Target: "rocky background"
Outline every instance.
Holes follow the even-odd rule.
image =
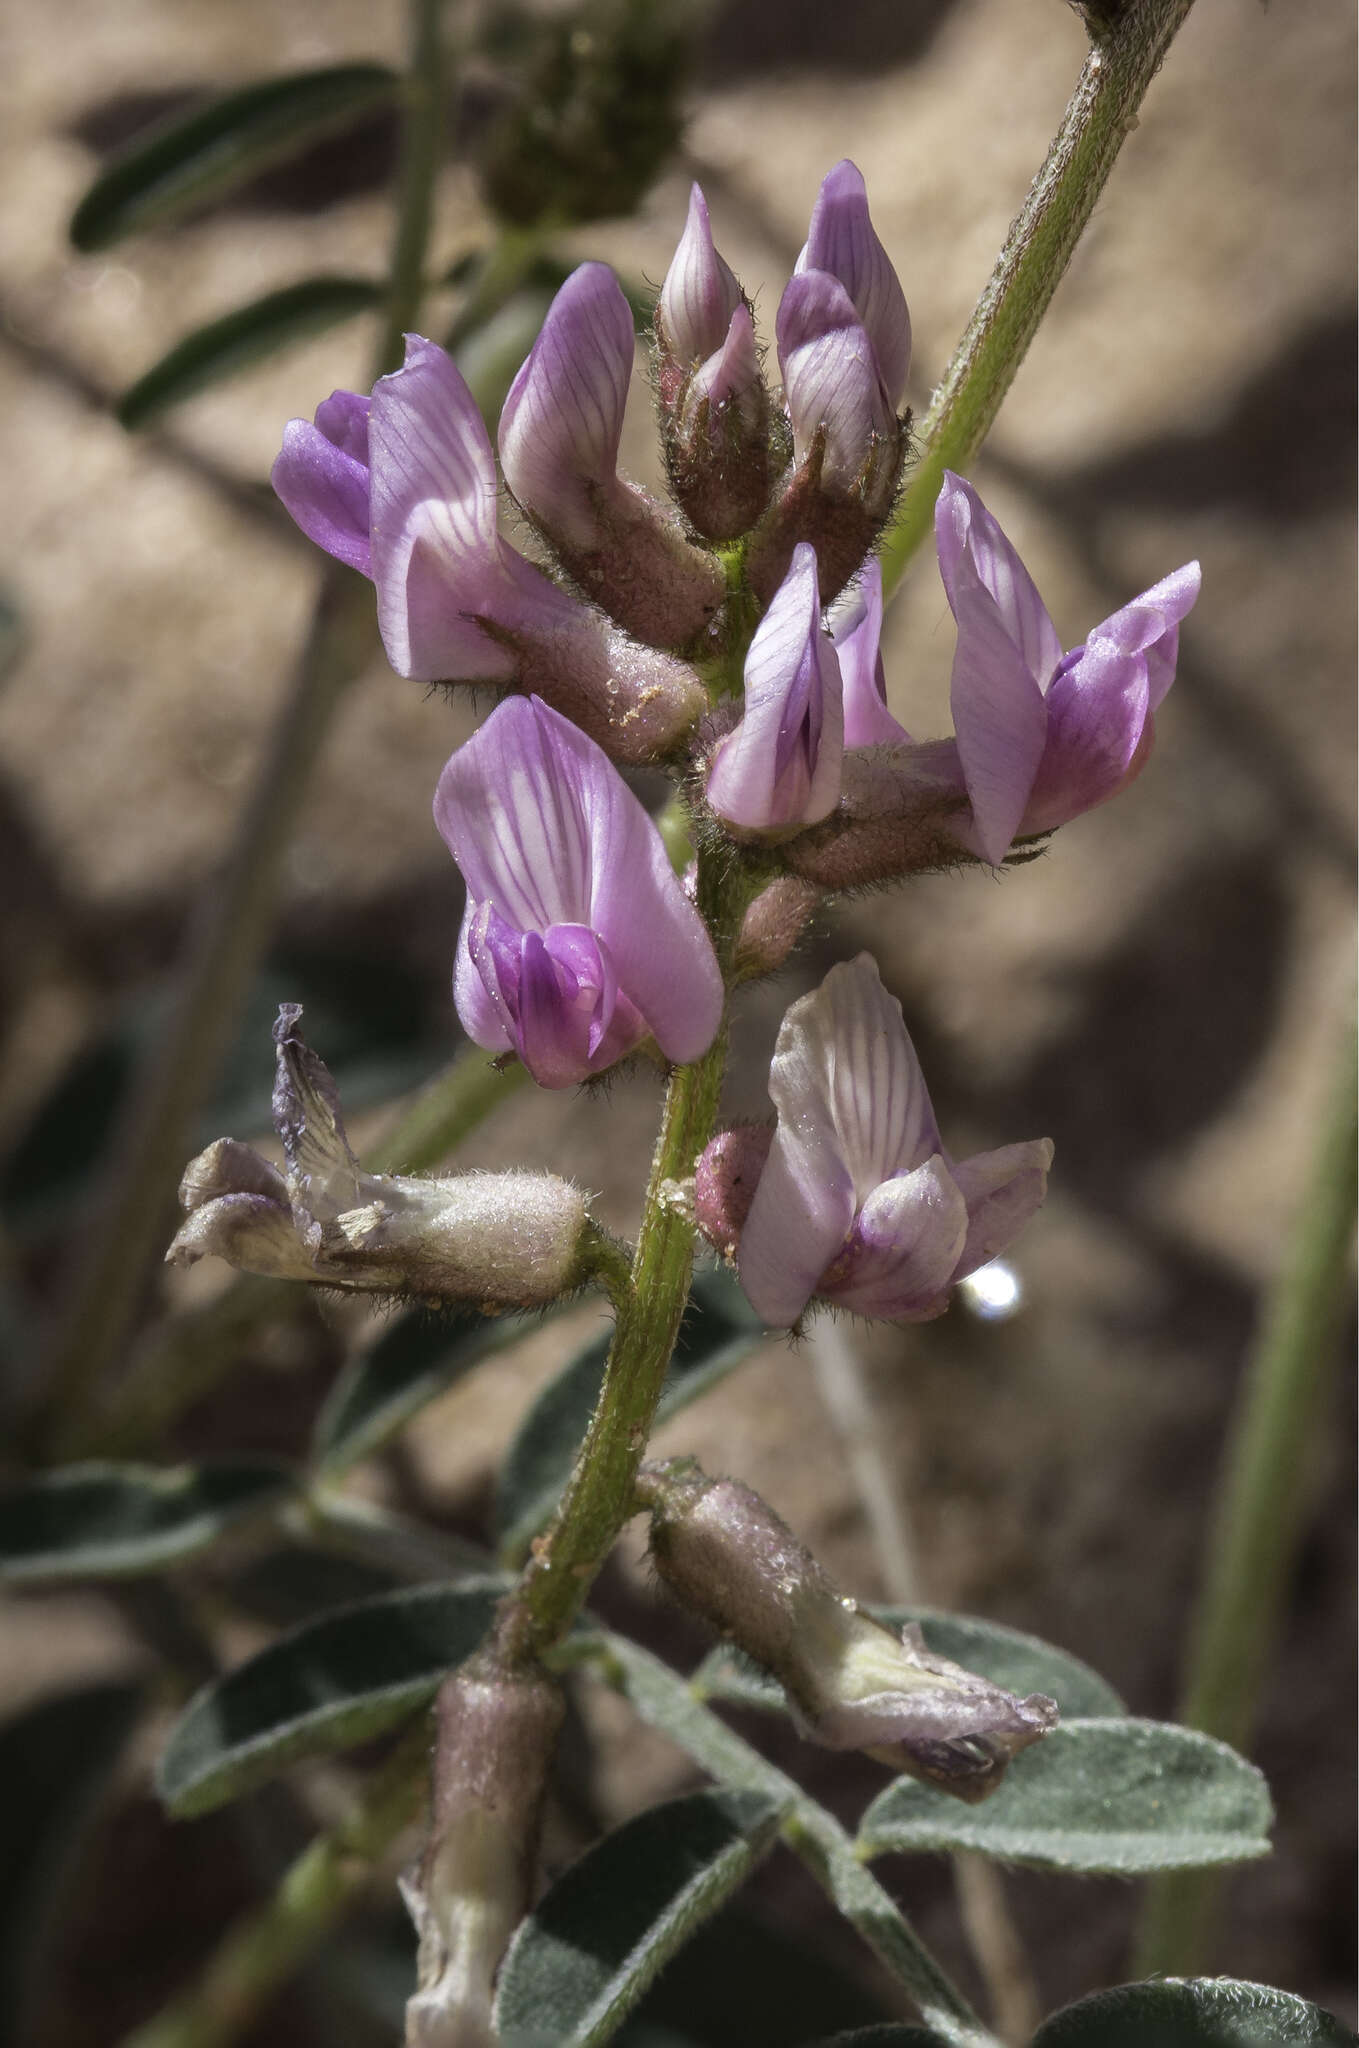
[[[976,473],[1069,641],[1180,560],[1200,556],[1205,580],[1150,766],[1128,796],[1062,832],[1041,862],[999,880],[977,870],[841,907],[741,1016],[729,1110],[758,1115],[777,1018],[833,962],[869,945],[905,1006],[949,1141],[961,1152],[1046,1132],[1058,1148],[1051,1201],[1018,1250],[1022,1312],[988,1325],[959,1307],[928,1329],[844,1327],[901,1519],[895,1556],[866,1516],[854,1449],[827,1419],[825,1347],[774,1345],[661,1439],[759,1487],[854,1592],[880,1596],[911,1570],[922,1597],[1034,1629],[1096,1664],[1140,1714],[1171,1716],[1206,1507],[1242,1359],[1324,1115],[1352,980],[1352,21],[1326,0],[1200,0],[1166,63]],[[187,94],[283,68],[376,55],[400,61],[404,26],[394,0],[67,4],[12,12],[5,33],[0,331],[1,600],[9,664],[0,693],[0,1139],[14,1149],[6,1187],[63,1173],[24,1144],[36,1106],[82,1053],[153,1018],[194,902],[210,890],[312,605],[319,565],[258,492],[286,419],[362,376],[372,339],[360,322],[249,372],[133,439],[106,406],[181,331],[304,271],[381,269],[388,239],[385,137],[309,163],[182,228],[80,259],[64,235],[71,208],[108,150]],[[576,233],[567,247],[659,282],[698,175],[723,249],[769,322],[823,171],[845,153],[857,160],[914,314],[913,401],[923,407],[1048,142],[1085,52],[1080,19],[1056,0],[865,0],[847,7],[726,0],[705,27],[682,156],[633,220]],[[253,1137],[269,1078],[270,1002],[306,991],[349,1042],[308,1021],[344,1085],[407,1085],[442,1062],[455,1038],[447,981],[459,885],[427,812],[436,773],[476,716],[374,667],[347,696],[290,851],[274,949],[217,1127]],[[1254,1747],[1280,1805],[1277,1857],[1236,1877],[1214,1967],[1314,1996],[1351,2019],[1351,1409],[1337,1387],[1309,1465],[1309,1528]],[[167,1829],[145,1794],[142,1753],[83,1868],[54,2042],[93,2048],[145,2015],[206,1949],[249,1885],[227,1823]],[[639,1075],[598,1096],[516,1098],[469,1146],[468,1163],[548,1164],[600,1189],[604,1217],[629,1227],[655,1115],[655,1084]],[[452,1530],[480,1533],[497,1450],[564,1342],[559,1330],[473,1376],[413,1427],[394,1483]],[[146,1654],[120,1605],[76,1593],[0,1606],[0,1703],[8,1712],[78,1678],[139,1668]],[[1016,1876],[1007,1889],[1049,2006],[1125,1973],[1132,1889]],[[291,1448],[317,1404],[346,1327],[318,1320],[308,1336],[253,1349],[232,1389],[189,1416],[183,1447]],[[892,709],[919,736],[944,730],[951,629],[935,569],[922,554],[892,610],[886,656]],[[614,1818],[690,1781],[685,1760],[616,1713],[592,1728],[577,1774],[597,1817]],[[765,1929],[824,1951],[873,1995],[873,1973],[784,1857],[742,1907]],[[631,1553],[609,1571],[602,1604],[678,1656],[699,1650]],[[922,1930],[971,1984],[943,1864],[891,1870]],[[437,259],[446,265],[486,232],[471,169],[456,162],[443,179]],[[326,2040],[324,1968],[258,2026],[255,2045]],[[852,1813],[877,1776],[802,1754],[795,1767]],[[631,425],[635,471],[651,461],[641,379]],[[50,1245],[30,1263],[40,1302],[60,1264]]]

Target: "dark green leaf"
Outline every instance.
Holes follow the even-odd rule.
[[[0,1860],[0,2010],[14,2039],[37,2038],[23,2023],[26,2001],[37,1993],[50,1941],[62,1919],[68,1882],[78,1860],[80,1843],[135,1721],[141,1701],[141,1689],[132,1683],[110,1682],[42,1698],[0,1727],[0,1782],[5,1786],[5,1855]]]
[[[604,1839],[559,1879],[518,1931],[503,1963],[496,2003],[497,2025],[507,2048],[550,2042],[553,2048],[590,2048],[609,2039],[660,1969],[699,1924],[733,1892],[774,1840],[783,1810],[777,1801],[757,1792],[704,1791],[649,1810]]]
[[[1156,1981],[1122,1986],[1084,1999],[1049,2018],[1034,2036],[1032,2048],[1294,2048],[1352,2048],[1357,2036],[1323,2008],[1271,1987],[1224,1978]]]
[[[158,1791],[173,1814],[184,1817],[208,1811],[240,1795],[302,1757],[332,1753],[364,1741],[403,1720],[431,1699],[445,1673],[473,1652],[486,1633],[504,1582],[485,1580],[460,1585],[417,1588],[379,1597],[334,1613],[287,1636],[199,1693],[174,1729],[158,1768]]]
[[[121,424],[130,431],[144,427],[174,406],[298,340],[331,327],[380,303],[382,287],[364,278],[326,275],[314,277],[269,293],[192,331],[173,347],[124,393],[116,409]]]
[[[543,1389],[521,1425],[502,1466],[497,1489],[496,1524],[500,1556],[514,1567],[524,1560],[531,1540],[548,1521],[568,1478],[599,1393],[610,1340],[607,1334],[588,1345]],[[657,1411],[658,1424],[688,1405],[729,1373],[761,1341],[765,1333],[731,1276],[721,1268],[696,1276]]]
[[[144,140],[135,141],[92,185],[73,215],[70,232],[73,245],[83,253],[105,248],[131,233],[171,223],[242,185],[270,165],[300,153],[323,134],[339,129],[397,95],[401,83],[394,72],[372,64],[350,64],[265,80],[226,94],[186,116],[174,116]]]
[[[807,2044],[807,2048],[948,2048],[942,2037],[929,2029],[905,2023],[890,2022],[836,2034],[814,2043]]]
[[[401,1314],[350,1364],[336,1382],[317,1420],[311,1452],[321,1478],[331,1481],[395,1434],[420,1408],[446,1390],[489,1355],[511,1344],[533,1323],[525,1316],[490,1317],[471,1312],[441,1317],[418,1308]]]
[[[1098,1674],[1070,1654],[1021,1631],[975,1617],[952,1614],[924,1607],[873,1607],[873,1614],[897,1629],[909,1622],[919,1622],[928,1648],[1022,1697],[1035,1691],[1055,1699],[1065,1718],[1099,1718],[1124,1715],[1124,1703]],[[731,1645],[717,1646],[696,1670],[692,1683],[699,1697],[777,1711],[785,1705],[782,1687],[757,1664]]]
[[[900,1778],[871,1805],[861,1825],[858,1847],[868,1857],[895,1851],[974,1850],[1006,1861],[1071,1872],[1133,1874],[1237,1862],[1268,1854],[1272,1808],[1262,1775],[1224,1744],[1195,1731],[1154,1721],[1111,1718],[1067,1721],[1014,1760],[999,1790],[980,1807],[966,1808],[931,1788]]]
[[[272,1460],[225,1459],[199,1465],[162,1468],[146,1465],[93,1462],[69,1466],[32,1481],[0,1501],[0,1579],[25,1583],[82,1577],[114,1577],[146,1573],[186,1559],[210,1546],[229,1525],[283,1498],[296,1483],[290,1469]]]

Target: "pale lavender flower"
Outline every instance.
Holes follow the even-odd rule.
[[[795,549],[792,564],[755,632],[746,658],[744,710],[739,724],[718,746],[707,779],[707,797],[714,811],[728,823],[748,832],[788,831],[828,817],[838,800],[843,752],[843,722],[840,669],[833,643],[822,627],[815,550],[804,542]]]
[[[1019,556],[970,484],[948,471],[935,510],[940,572],[958,628],[952,679],[952,704],[959,758],[972,810],[971,849],[999,865],[1015,837],[1049,831],[1114,795],[1140,769],[1151,747],[1153,715],[1174,679],[1180,622],[1193,606],[1200,588],[1200,565],[1191,561],[1092,629],[1085,643],[1065,654],[1052,621]]]
[[[512,385],[500,418],[499,445],[505,480],[518,503],[557,553],[564,567],[614,619],[652,646],[679,647],[694,639],[720,605],[723,593],[721,570],[708,553],[694,548],[647,494],[618,475],[617,464],[635,347],[632,312],[613,272],[601,263],[586,263],[572,273],[555,297],[538,338]]]
[[[662,350],[685,369],[707,360],[723,348],[734,315],[745,303],[739,283],[713,243],[707,203],[697,182],[692,185],[685,227],[661,288],[657,309],[657,326]]]
[[[716,1035],[723,1004],[722,979],[705,926],[685,895],[654,824],[601,749],[537,698],[504,702],[445,766],[435,797],[435,821],[466,879],[467,905],[456,955],[454,993],[459,1016],[471,1039],[491,1052],[516,1052],[540,1086],[563,1088],[603,1071],[650,1036],[669,1060],[682,1063],[699,1058]]]
[[[944,1311],[952,1284],[1006,1249],[1043,1199],[1053,1149],[1049,1140],[1029,1141],[954,1163],[943,1147],[921,1072],[897,1002],[884,989],[871,956],[865,954],[830,971],[818,990],[789,1007],[779,1034],[769,1082],[779,1121],[738,1241],[740,1283],[758,1314],[773,1327],[791,1327],[814,1296],[866,1316],[905,1321],[924,1321]]]
[[[895,407],[884,383],[876,352],[845,286],[827,272],[809,269],[793,277],[783,293],[776,318],[776,342],[797,462],[805,462],[819,436],[822,450],[819,482],[829,492],[848,492],[859,486],[877,451],[889,445],[894,454],[884,489],[880,479],[875,497],[881,497],[884,517],[895,482],[898,429]]]
[[[872,556],[854,581],[850,583],[830,611],[828,622],[838,657],[843,684],[844,742],[847,748],[910,744],[910,736],[887,709],[884,668],[880,648],[883,613],[882,572],[879,560]]]
[[[872,346],[887,400],[893,412],[900,406],[909,373],[911,338],[909,314],[899,279],[871,223],[864,180],[854,163],[843,159],[823,180],[811,218],[807,240],[797,260],[794,272],[821,271],[836,277],[845,288]]]
[[[371,399],[338,391],[318,409],[315,422],[291,421],[272,474],[275,490],[300,527],[325,550],[373,578],[384,645],[396,673],[419,680],[481,682],[536,689],[624,759],[647,759],[675,744],[706,701],[695,674],[680,663],[627,641],[595,611],[560,589],[497,533],[497,477],[490,441],[474,398],[448,354],[427,340],[410,335],[403,369],[378,381]]]

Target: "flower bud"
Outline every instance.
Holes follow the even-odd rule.
[[[749,906],[742,920],[732,968],[736,980],[748,980],[772,973],[784,963],[801,938],[820,900],[820,890],[796,876],[785,874],[767,885]]]
[[[442,1685],[436,1703],[437,1726],[430,1839],[417,1873],[401,1886],[419,1936],[418,1989],[407,2005],[407,2048],[491,2048],[497,2037],[491,2018],[495,1975],[515,1928],[532,1903],[542,1802],[564,1704],[559,1686],[541,1669],[510,1672],[486,1652],[454,1672]]]
[[[711,1481],[691,1466],[643,1467],[641,1489],[652,1511],[652,1554],[658,1573],[679,1599],[779,1678],[802,1734],[832,1749],[862,1749],[880,1761],[973,1804],[997,1789],[1011,1758],[1056,1725],[1057,1705],[1042,1694],[1021,1699],[928,1650],[914,1625],[898,1636],[840,1593],[822,1567],[757,1494],[734,1480]]]
[[[179,1191],[188,1216],[166,1255],[172,1263],[187,1265],[214,1254],[241,1270],[353,1291],[374,1291],[477,1303],[487,1310],[544,1305],[580,1285],[586,1276],[585,1248],[591,1228],[585,1194],[557,1176],[537,1173],[477,1173],[430,1179],[362,1172],[348,1145],[333,1079],[296,1030],[300,1007],[284,1005],[274,1031],[278,1054],[273,1121],[285,1151],[285,1175],[234,1139],[220,1139],[188,1165]]]
[[[694,1211],[696,1224],[714,1248],[729,1260],[734,1257],[774,1135],[773,1126],[740,1125],[718,1134],[700,1156],[695,1173]]]

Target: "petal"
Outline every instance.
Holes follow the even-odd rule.
[[[526,932],[563,924],[586,925],[608,948],[621,990],[641,1015],[668,1058],[684,1062],[705,1052],[721,1022],[722,980],[705,927],[674,873],[655,825],[598,745],[538,699],[512,698],[503,703],[446,766],[435,797],[435,821],[464,874],[470,899],[494,902],[509,922]]]
[[[734,315],[743,302],[740,287],[732,271],[714,248],[706,200],[697,182],[692,185],[686,224],[662,286],[658,304],[665,348],[683,364],[705,361],[720,350]]]
[[[445,351],[411,335],[404,369],[378,381],[374,391],[369,427],[372,462],[372,557],[381,632],[389,658],[399,674],[430,680],[453,677],[505,680],[511,671],[511,659],[472,623],[471,613],[493,614],[505,582],[496,527],[497,483],[489,439],[474,398]]]
[[[536,932],[526,932],[522,939],[517,1046],[524,1063],[538,1085],[550,1088],[575,1085],[590,1072],[589,1043],[593,1003],[579,1001],[574,989],[569,993],[563,989],[561,972],[541,937]]]
[[[884,1182],[870,1194],[856,1220],[850,1241],[817,1290],[828,1300],[866,1316],[888,1319],[925,1319],[941,1311],[966,1237],[968,1222],[966,1202],[942,1158],[937,1155],[912,1171]]]
[[[367,467],[370,459],[368,430],[371,401],[370,396],[337,389],[316,408],[315,426],[340,452],[353,458]]]
[[[558,291],[534,347],[512,384],[500,417],[499,446],[506,483],[520,504],[550,531],[586,546],[595,532],[584,485],[613,483],[635,350],[632,312],[611,268],[593,261],[578,267]]]
[[[1001,621],[1039,688],[1045,689],[1064,652],[1056,629],[1021,559],[972,487],[954,473],[947,470],[936,505],[935,526],[940,573],[954,613],[958,616],[960,594],[978,582],[994,601]]]
[[[835,166],[822,183],[811,218],[807,242],[797,260],[796,271],[821,270],[837,278],[846,289],[873,346],[888,399],[894,409],[901,404],[909,369],[911,341],[909,314],[900,282],[883,246],[872,227],[863,178],[854,164],[846,159]]]
[[[493,904],[475,902],[469,893],[455,954],[453,991],[457,1016],[470,1039],[485,1050],[499,1054],[517,1050],[514,1020],[517,1004],[517,932],[500,915]]]
[[[968,1207],[967,1237],[953,1275],[954,1283],[1007,1250],[1044,1199],[1053,1153],[1051,1140],[1026,1141],[974,1156],[953,1167],[953,1177]]]
[[[1112,640],[1093,641],[1060,670],[1047,698],[1047,737],[1040,765],[1021,820],[1025,832],[1042,832],[1058,827],[1114,795],[1129,776],[1150,719],[1147,655],[1122,652]]]
[[[718,750],[708,777],[707,794],[715,811],[730,822],[751,831],[810,824],[827,817],[838,802],[843,745],[840,670],[833,645],[822,629],[815,550],[802,542],[795,548],[791,565],[754,634],[745,663],[745,709],[739,725]]]
[[[714,409],[733,403],[745,414],[750,411],[752,400],[757,405],[762,386],[761,371],[753,320],[748,308],[742,303],[732,315],[726,336],[720,348],[704,361],[694,375],[685,395],[684,415],[687,422],[699,403],[705,401]]]
[[[297,418],[285,426],[282,449],[271,470],[271,481],[276,494],[301,530],[327,553],[366,575],[372,575],[370,541],[370,481],[367,461],[337,443],[318,426]],[[335,399],[356,395],[335,393]]]
[[[910,744],[910,736],[887,710],[884,671],[880,647],[883,612],[881,564],[874,556],[829,610],[830,633],[838,655],[843,686],[845,747]]]
[[[1201,568],[1196,560],[1176,570],[1092,630],[1087,643],[1110,640],[1127,653],[1146,653],[1150,710],[1155,712],[1174,679],[1178,649],[1178,627],[1195,604],[1201,587]]]
[[[895,414],[882,381],[873,346],[843,285],[826,272],[810,270],[792,278],[782,295],[776,321],[776,341],[798,462],[804,460],[819,428],[825,428],[824,480],[830,488],[848,488],[859,474],[876,438],[895,431]]]
[[[873,958],[866,952],[831,969],[816,992],[789,1008],[778,1045],[796,1030],[806,1080],[824,1099],[837,1131],[840,1152],[851,1175],[858,1207],[880,1183],[943,1150],[925,1082],[897,1000],[884,988]],[[779,1058],[777,1052],[769,1092],[782,1112],[787,1085],[778,1079]],[[786,1114],[800,1113],[790,1097]]]

